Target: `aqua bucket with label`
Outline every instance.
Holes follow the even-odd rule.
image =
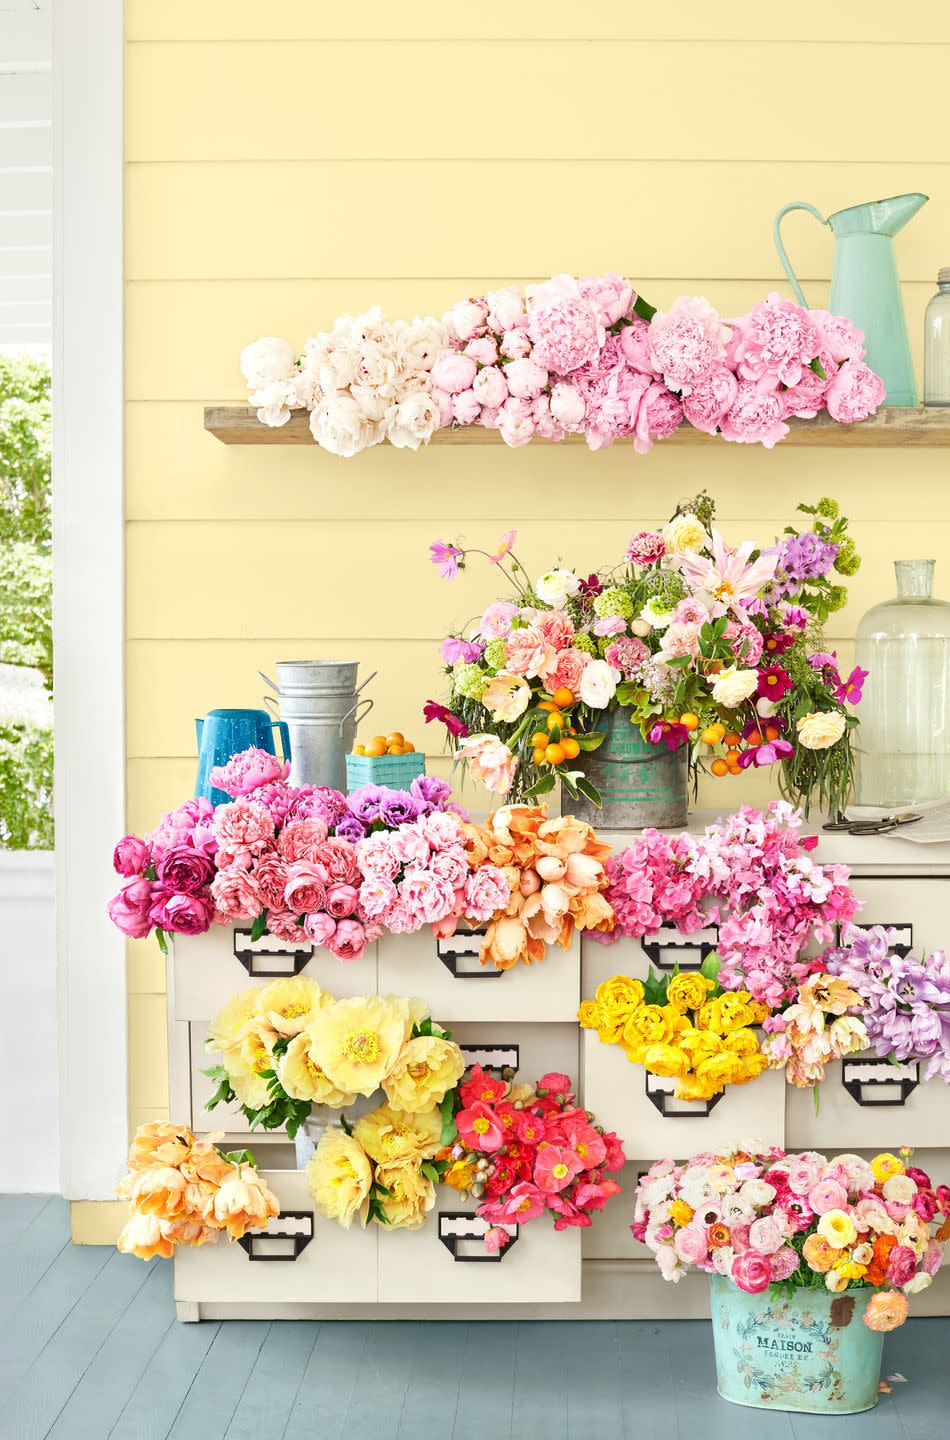
[[[805,1413],[846,1414],[869,1410],[878,1402],[883,1335],[864,1324],[864,1312],[875,1290],[864,1286],[835,1295],[824,1289],[802,1287],[773,1299],[768,1292],[749,1294],[738,1288],[728,1277],[711,1276],[711,1313],[719,1394],[729,1402],[747,1406]]]

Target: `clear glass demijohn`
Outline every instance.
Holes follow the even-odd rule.
[[[950,798],[950,604],[933,598],[934,560],[896,561],[897,597],[872,607],[858,624],[856,652],[857,663],[869,672],[858,713],[856,797],[857,805],[896,809]]]

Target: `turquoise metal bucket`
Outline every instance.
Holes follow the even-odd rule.
[[[682,829],[686,825],[688,808],[688,784],[687,745],[672,753],[664,744],[652,745],[643,739],[639,727],[630,724],[630,711],[617,707],[610,711],[602,727],[606,733],[602,746],[582,757],[584,773],[602,796],[602,808],[584,799],[572,800],[562,791],[561,809],[599,829],[633,830],[649,827]]]
[[[872,1409],[878,1402],[883,1336],[862,1323],[868,1301],[875,1292],[870,1288],[852,1289],[836,1296],[824,1290],[796,1288],[791,1298],[746,1294],[723,1276],[711,1278],[711,1312],[719,1394],[728,1401],[745,1406],[808,1413],[847,1414]]]

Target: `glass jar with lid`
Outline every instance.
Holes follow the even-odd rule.
[[[856,662],[868,671],[859,712],[856,800],[858,805],[892,810],[950,798],[950,605],[933,597],[934,560],[896,561],[897,597],[872,607],[859,623],[856,640]]]

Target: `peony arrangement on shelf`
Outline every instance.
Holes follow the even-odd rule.
[[[927,1172],[906,1163],[912,1152],[878,1154],[869,1162],[851,1153],[828,1158],[815,1152],[795,1154],[752,1146],[719,1154],[701,1153],[682,1166],[667,1158],[654,1163],[638,1184],[632,1234],[651,1249],[665,1280],[677,1283],[691,1268],[727,1278],[750,1295],[808,1288],[832,1292],[873,1290],[863,1321],[874,1330],[889,1331],[902,1324],[908,1313],[908,1297],[928,1287],[942,1262],[944,1244],[950,1237],[950,1187],[933,1184]]]
[[[216,1243],[225,1232],[231,1243],[280,1214],[279,1203],[259,1173],[255,1159],[248,1152],[224,1153],[215,1146],[222,1134],[212,1133],[199,1139],[187,1126],[153,1121],[137,1128],[129,1153],[129,1172],[116,1189],[117,1196],[130,1200],[130,1215],[116,1243],[120,1252],[148,1260],[156,1256],[171,1258],[177,1247]]]
[[[546,1074],[535,1085],[515,1084],[504,1076],[494,1076],[476,1065],[459,1090],[460,1108],[455,1116],[457,1139],[441,1156],[445,1166],[442,1181],[462,1196],[480,1201],[476,1214],[491,1223],[483,1241],[488,1253],[496,1253],[511,1240],[507,1225],[526,1223],[547,1213],[552,1216],[555,1230],[590,1227],[593,1217],[621,1187],[609,1175],[621,1171],[627,1159],[617,1135],[603,1130],[588,1111],[578,1107],[569,1076],[556,1071]]]
[[[341,1111],[381,1089],[392,1107],[411,1115],[437,1109],[465,1070],[461,1051],[432,1019],[423,1000],[373,995],[336,999],[309,977],[287,977],[238,993],[211,1023],[206,1049],[220,1060],[204,1072],[218,1085],[206,1108],[237,1101],[252,1129],[273,1130],[284,1126],[292,1139],[316,1105]]]
[[[378,307],[358,317],[345,316],[307,341],[299,357],[286,340],[266,336],[243,349],[240,366],[260,422],[269,426],[285,425],[294,410],[308,410],[313,439],[330,452],[347,458],[383,441],[414,449],[428,442],[439,427],[478,426],[496,431],[507,445],[517,447],[538,437],[555,442],[580,433],[594,451],[628,436],[641,454],[685,424],[732,442],[773,446],[788,433],[788,419],[827,412],[835,422],[854,423],[872,415],[885,397],[883,382],[864,362],[863,335],[846,318],[803,307],[774,293],[739,317],[723,318],[704,297],[678,297],[668,310],[657,310],[617,274],[579,277],[561,274],[521,291],[512,286],[458,301],[441,319],[386,322]]]
[[[444,723],[450,748],[489,791],[514,798],[543,795],[559,782],[568,795],[600,803],[600,794],[585,773],[585,757],[597,750],[618,711],[658,751],[682,751],[693,766],[723,777],[777,764],[782,793],[807,806],[816,801],[835,813],[847,800],[853,776],[852,738],[865,672],[857,667],[842,676],[835,654],[826,649],[821,627],[846,601],[840,578],[854,574],[861,562],[836,501],[827,497],[798,509],[810,518],[811,529],[790,528],[771,546],[747,540],[733,547],[715,526],[715,502],[702,494],[682,503],[666,526],[633,535],[621,563],[586,577],[559,566],[532,580],[513,551],[516,533],[508,530],[493,553],[435,540],[429,552],[442,577],[452,581],[473,554],[487,559],[508,584],[508,595],[488,604],[476,621],[440,644],[450,692],[445,703],[427,701],[425,721]]]

